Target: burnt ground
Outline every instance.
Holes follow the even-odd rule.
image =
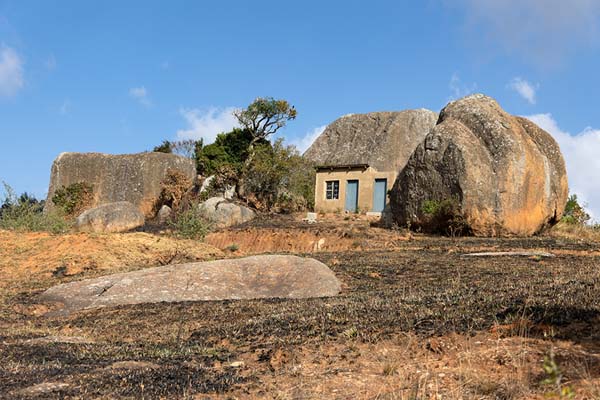
[[[359,391],[367,398],[484,398],[495,399],[538,398],[554,389],[544,384],[543,357],[554,354],[563,371],[558,386],[567,384],[582,398],[600,398],[600,357],[600,244],[547,237],[518,239],[439,238],[392,233],[379,234],[377,228],[367,228],[359,221],[347,231],[335,231],[337,224],[308,227],[290,220],[278,225],[259,221],[238,231],[298,234],[319,230],[330,235],[334,230],[340,242],[351,235],[347,250],[323,251],[309,254],[330,266],[343,283],[343,292],[336,298],[301,300],[274,300],[136,305],[82,312],[66,317],[40,317],[35,295],[50,286],[63,281],[61,277],[33,276],[17,290],[2,290],[0,329],[0,398],[350,398]],[[524,257],[466,258],[465,253],[481,250],[541,249],[556,253],[554,258]],[[498,356],[500,349],[509,355]],[[518,380],[509,374],[519,373]],[[34,386],[46,382],[48,387]]]

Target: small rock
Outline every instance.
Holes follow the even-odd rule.
[[[245,366],[245,363],[242,361],[238,361],[234,362],[231,362],[229,366],[233,368],[240,368]]]
[[[159,223],[164,224],[169,221],[173,213],[173,211],[170,206],[164,205],[160,208],[160,209],[157,215]]]

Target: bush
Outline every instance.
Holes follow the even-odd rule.
[[[579,225],[584,225],[588,223],[591,218],[589,214],[585,211],[584,206],[580,205],[576,194],[572,194],[568,199],[565,207],[565,211],[561,220],[561,222],[568,224]]]
[[[63,233],[68,231],[71,227],[59,213],[43,213],[44,203],[25,193],[18,197],[16,195],[11,187],[4,182],[4,196],[0,210],[0,229],[30,231],[46,231],[54,233]]]
[[[470,234],[470,230],[460,210],[459,200],[452,198],[440,201],[430,200],[423,202],[421,210],[424,217],[418,226],[429,233],[433,233],[446,235],[454,237]]]
[[[92,203],[93,197],[93,186],[84,182],[79,182],[66,186],[64,186],[56,190],[51,200],[66,217],[76,217],[88,207]]]
[[[312,164],[303,158],[294,146],[285,146],[282,139],[278,139],[273,145],[263,144],[256,148],[255,156],[251,164],[244,173],[244,180],[247,193],[254,197],[255,207],[271,211],[290,212],[312,209],[314,205],[314,185],[316,174]]]
[[[162,190],[156,209],[158,210],[163,205],[167,205],[174,210],[178,209],[186,194],[193,189],[193,182],[185,174],[178,170],[169,169],[161,184]]]
[[[169,224],[170,228],[174,230],[175,234],[180,237],[188,239],[196,239],[203,240],[210,231],[211,223],[198,208],[197,206],[193,206],[184,211],[175,214],[174,218]]]
[[[163,140],[163,142],[159,145],[154,147],[152,151],[154,152],[167,153],[172,153],[172,144],[171,142],[167,140]]]
[[[248,156],[248,147],[252,140],[252,134],[247,130],[235,128],[231,132],[218,134],[214,143],[203,147],[196,152],[196,161],[198,173],[205,176],[216,175],[221,168],[226,167],[240,172]],[[257,145],[270,144],[265,140],[260,140]]]

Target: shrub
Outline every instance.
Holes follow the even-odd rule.
[[[163,205],[167,205],[174,210],[178,209],[185,195],[193,188],[193,181],[185,175],[185,174],[178,170],[169,169],[165,177],[161,183],[161,193],[157,207],[158,210]]]
[[[46,231],[54,233],[64,233],[70,229],[70,224],[58,213],[43,213],[44,203],[25,193],[18,197],[16,195],[11,187],[3,182],[5,192],[0,209],[0,229],[30,231]]]
[[[451,236],[460,236],[469,234],[470,230],[460,210],[459,201],[454,198],[450,198],[439,201],[433,200],[428,200],[423,202],[421,209],[424,219],[417,225],[427,232],[441,234]]]
[[[159,145],[154,147],[152,151],[154,152],[167,153],[172,153],[172,144],[171,142],[167,140],[163,140],[163,142]]]
[[[199,209],[195,206],[176,214],[173,219],[169,224],[169,225],[174,231],[177,236],[188,239],[196,239],[203,240],[209,232],[211,227],[211,223]]]
[[[75,217],[85,210],[92,202],[93,198],[93,186],[84,182],[78,182],[70,185],[61,187],[56,191],[51,200],[60,210],[66,217]]]
[[[294,146],[285,146],[282,139],[278,139],[273,145],[263,144],[256,148],[255,157],[247,170],[243,172],[246,192],[252,195],[256,200],[258,208],[275,211],[290,212],[312,209],[314,205],[314,184],[316,174],[312,164],[303,158]]]
[[[584,225],[588,223],[591,218],[589,214],[585,211],[584,206],[580,205],[576,194],[572,194],[568,199],[565,207],[565,211],[561,220],[561,222],[569,224],[580,225]]]

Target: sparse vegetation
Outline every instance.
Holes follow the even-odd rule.
[[[244,176],[248,198],[252,199],[254,207],[267,211],[294,212],[314,208],[314,189],[315,171],[311,163],[305,160],[298,152],[294,146],[285,146],[282,139],[277,139],[273,145],[262,145],[257,147],[255,159],[244,172]]]
[[[565,207],[565,211],[561,222],[568,224],[579,225],[583,225],[588,223],[591,218],[584,208],[585,206],[580,204],[578,198],[576,194],[570,195]]]
[[[3,182],[4,190],[4,194],[1,200],[0,213],[0,229],[24,231],[47,231],[53,233],[64,233],[70,229],[70,224],[57,212],[53,212],[43,213],[44,202],[38,200],[34,197],[26,193],[17,196],[12,188],[7,184]]]
[[[57,189],[51,200],[58,209],[66,216],[72,218],[77,216],[89,206],[93,199],[93,186],[85,182],[78,182]]]
[[[159,209],[163,205],[167,205],[175,211],[178,210],[185,195],[193,189],[193,182],[185,174],[178,170],[169,170],[161,183],[162,188],[160,197],[156,208]]]
[[[197,207],[193,206],[175,214],[172,220],[169,224],[170,228],[172,228],[176,236],[186,239],[190,239],[203,240],[210,231],[211,227],[211,223]]]
[[[459,202],[457,199],[452,198],[439,201],[435,200],[426,200],[423,204],[421,210],[424,216],[423,222],[422,220],[418,227],[424,231],[430,233],[447,235],[453,237],[467,235],[469,232],[469,228],[460,211]]]

